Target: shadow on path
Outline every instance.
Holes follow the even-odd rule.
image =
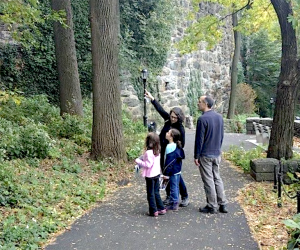
[[[101,203],[94,209],[76,221],[72,226],[70,230],[57,237],[55,242],[47,246],[46,250],[60,250],[72,249],[81,250],[112,249],[116,250],[143,249],[160,249],[185,250],[206,249],[219,250],[236,249],[255,250],[259,249],[258,245],[252,237],[242,209],[236,201],[237,191],[252,180],[249,176],[238,172],[229,166],[228,162],[223,160],[221,166],[221,175],[223,179],[227,196],[229,213],[208,215],[199,213],[197,209],[205,204],[205,197],[202,183],[199,172],[193,161],[193,151],[195,131],[189,130],[186,135],[186,144],[185,148],[186,158],[183,167],[183,176],[189,192],[190,204],[187,208],[180,208],[178,212],[169,212],[165,215],[157,218],[146,216],[148,208],[146,197],[145,182],[142,177],[135,178],[129,186],[120,189],[107,201]],[[247,142],[250,136],[235,134],[226,134],[224,139],[223,150],[227,150],[230,145],[242,146],[246,149],[254,148],[253,144]],[[162,198],[165,199],[165,193],[161,192]]]

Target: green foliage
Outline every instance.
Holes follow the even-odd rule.
[[[103,197],[104,191],[103,183],[94,183],[75,173],[63,173],[56,171],[29,168],[19,160],[14,162],[5,162],[0,165],[0,191],[1,189],[0,201],[2,206],[14,208],[14,212],[8,216],[1,219],[0,227],[2,232],[0,236],[0,245],[5,249],[39,249],[41,242],[45,242],[50,234],[66,226],[66,221],[71,219],[81,213],[97,200]],[[56,205],[58,204],[64,204],[64,208]]]
[[[178,2],[169,0],[146,1],[142,2],[137,0],[120,0],[120,6],[121,18],[120,16],[121,30],[120,63],[122,70],[130,73],[130,80],[133,85],[139,99],[142,101],[144,95],[143,84],[140,79],[140,72],[143,68],[147,69],[149,73],[147,89],[153,93],[157,92],[157,83],[156,76],[161,70],[166,61],[168,52],[171,44],[171,33],[176,20],[178,10],[176,6]]]
[[[245,0],[232,2],[231,0],[194,0],[192,1],[194,8],[187,16],[192,23],[187,29],[185,35],[182,40],[177,44],[182,53],[188,53],[197,50],[199,42],[206,42],[207,49],[211,49],[221,40],[226,29],[223,29],[226,23],[226,18],[231,18],[232,14],[238,12],[239,16],[239,23],[235,29],[243,34],[249,35],[256,32],[260,29],[268,30],[268,33],[277,38],[279,34],[279,28],[274,33],[274,25],[277,19],[274,9],[270,5],[268,1],[261,0],[251,1]],[[211,11],[215,5],[222,6],[222,8],[218,8],[218,13],[214,13]]]
[[[284,220],[285,227],[286,226],[289,230],[289,232],[290,238],[287,245],[287,249],[290,250],[299,249],[300,245],[300,214],[295,214],[292,219]]]
[[[1,137],[0,146],[0,160],[9,159],[23,158],[27,157],[38,158],[43,158],[47,157],[50,150],[52,146],[52,141],[48,134],[41,125],[37,124],[30,123],[26,126],[17,126],[13,123],[4,119],[0,118],[0,133]]]
[[[176,45],[182,54],[189,53],[198,50],[199,46],[197,45],[201,42],[205,40],[208,50],[213,48],[217,43],[221,41],[222,37],[222,33],[219,29],[219,25],[220,26],[224,25],[220,22],[219,22],[217,17],[210,15],[208,15],[192,23],[186,30],[186,34],[182,40]]]
[[[41,36],[41,33],[37,26],[40,24],[44,24],[46,20],[58,21],[64,25],[66,15],[64,11],[53,12],[48,15],[43,14],[39,5],[40,4],[38,0],[32,0],[28,1],[24,0],[16,0],[12,1],[6,0],[2,0],[0,3],[0,21],[5,24],[7,28],[11,31],[12,38],[13,38],[26,47],[38,46],[38,42],[37,37]]]
[[[265,150],[260,147],[250,150],[246,150],[241,147],[240,148],[236,146],[231,146],[229,150],[226,152],[224,152],[224,156],[225,158],[241,168],[245,172],[249,172],[250,170],[250,160],[261,158],[265,157]]]
[[[266,31],[261,31],[246,38],[245,36],[243,39],[243,44],[241,54],[243,65],[243,69],[244,81],[252,87],[256,92],[257,96],[256,101],[256,105],[258,109],[260,116],[266,117],[271,115],[270,97],[274,98],[276,95],[276,88],[280,71],[281,46],[280,41],[271,41]]]
[[[190,115],[194,117],[194,119],[195,121],[197,116],[198,118],[200,114],[198,109],[198,105],[197,105],[199,97],[203,94],[202,91],[201,77],[200,72],[198,72],[194,71],[196,72],[191,72],[191,75],[189,84],[187,90],[187,101],[188,107],[190,111]]]
[[[246,119],[250,117],[255,117],[258,115],[254,113],[252,114],[247,114],[235,115],[233,119],[228,119],[224,118],[224,125],[227,133],[246,133]]]
[[[126,42],[125,47],[127,53],[132,58],[134,58],[147,67],[155,71],[163,66],[166,60],[167,53],[170,47],[171,37],[171,27],[175,20],[174,1],[167,0],[147,1],[142,2],[137,0],[120,0],[121,20],[121,35]],[[122,59],[127,59],[127,56]]]
[[[82,170],[79,164],[75,162],[70,161],[68,158],[64,157],[61,159],[61,163],[56,165],[53,165],[53,169],[57,171],[73,173],[77,174],[82,172]]]
[[[58,108],[51,105],[45,96],[34,96],[29,99],[12,92],[0,92],[0,188],[0,204],[2,215],[0,219],[0,249],[41,249],[42,244],[47,241],[50,235],[63,229],[89,208],[104,197],[106,177],[114,171],[120,173],[120,170],[111,170],[119,167],[112,164],[109,160],[100,162],[91,160],[87,158],[91,145],[92,111],[92,104],[90,99],[84,99],[85,118],[64,116],[60,117]],[[134,121],[127,112],[123,112],[124,131],[128,157],[130,160],[141,155],[144,145],[144,140],[147,132],[141,121]]]
[[[130,78],[141,100],[143,95],[143,86],[139,80],[141,68],[148,68],[149,76],[148,82],[151,90],[156,90],[156,76],[166,61],[167,53],[170,47],[172,27],[176,19],[177,8],[174,8],[174,1],[169,0],[147,1],[141,2],[137,0],[122,0],[120,3],[120,52],[119,56],[121,69],[130,74]],[[52,103],[58,103],[58,91],[59,87],[55,54],[55,50],[53,36],[53,18],[55,21],[58,13],[52,13],[49,0],[40,0],[37,9],[43,17],[48,17],[45,22],[34,25],[34,29],[38,31],[39,35],[34,32],[32,33],[37,45],[33,48],[12,45],[8,45],[0,47],[0,69],[1,73],[0,86],[5,89],[13,90],[17,89],[22,91],[27,95],[46,94]],[[89,5],[88,1],[73,0],[72,5],[73,13],[74,33],[76,44],[76,49],[82,94],[85,97],[90,95],[92,89],[91,84],[92,80],[91,39],[89,17]],[[29,32],[33,29],[29,27]],[[51,14],[55,16],[50,18]]]
[[[125,139],[126,151],[128,160],[132,160],[135,159],[140,156],[145,146],[145,140],[147,132],[147,130],[144,126],[142,121],[141,120],[137,121],[133,121],[130,117],[129,113],[125,112],[124,111],[122,116],[124,131]]]

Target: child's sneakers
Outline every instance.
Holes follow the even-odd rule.
[[[158,212],[158,215],[165,215],[167,211],[165,210],[167,209],[164,209],[156,212]]]
[[[171,204],[166,207],[167,212],[168,211],[171,210],[175,212],[179,211],[178,210],[179,204],[177,203],[173,203],[175,204]]]
[[[162,209],[164,210],[160,210],[153,213],[154,214],[147,213],[148,216],[157,217],[159,216],[157,215],[165,215],[167,211],[166,209]]]
[[[147,213],[148,216],[157,217],[158,217],[159,214],[158,211],[154,212],[153,214],[151,213]]]

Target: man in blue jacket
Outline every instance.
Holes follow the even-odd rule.
[[[195,140],[194,155],[194,159],[195,163],[199,168],[205,191],[207,204],[205,207],[199,208],[199,212],[213,214],[218,212],[218,208],[221,213],[227,213],[228,211],[226,206],[227,202],[224,192],[224,187],[223,182],[220,176],[219,167],[221,160],[221,149],[224,133],[223,119],[221,115],[215,112],[212,108],[214,101],[210,96],[201,96],[198,101],[198,107],[202,114],[198,119],[197,123]]]

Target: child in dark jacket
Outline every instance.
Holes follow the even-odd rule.
[[[159,179],[161,171],[160,164],[160,142],[159,137],[156,133],[152,132],[147,135],[146,140],[146,151],[140,160],[138,157],[135,161],[143,170],[143,174],[142,174],[145,178],[146,182],[147,198],[149,206],[149,211],[148,215],[156,217],[159,215],[165,215],[166,211],[160,196],[159,187]]]
[[[173,128],[168,131],[166,135],[166,139],[170,142],[169,143],[166,148],[165,155],[165,165],[163,171],[163,175],[169,177],[170,193],[170,202],[167,207],[167,211],[168,210],[178,211],[179,201],[179,184],[181,173],[182,161],[185,157],[184,151],[183,151],[180,140],[181,136],[180,132],[176,129]]]

